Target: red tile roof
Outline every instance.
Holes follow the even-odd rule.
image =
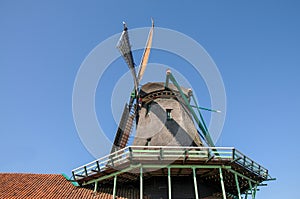
[[[11,199],[51,199],[55,198],[66,199],[79,199],[83,198],[90,199],[88,198],[99,199],[112,199],[112,186],[106,186],[99,187],[98,193],[94,194],[92,189],[85,188],[81,187],[75,187],[72,183],[65,179],[62,175],[56,174],[33,174],[11,173],[0,173],[0,198]],[[117,187],[117,193],[118,199],[130,199],[139,197],[139,190],[133,188]]]

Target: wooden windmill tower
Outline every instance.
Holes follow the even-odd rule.
[[[118,191],[122,186],[122,190],[130,185],[130,187],[139,190],[139,195],[130,198],[168,199],[195,198],[211,199],[226,198],[240,198],[250,196],[255,199],[258,188],[262,182],[272,179],[266,169],[232,147],[215,147],[207,128],[191,89],[181,87],[168,69],[165,82],[152,82],[139,86],[140,82],[146,69],[151,49],[154,25],[152,20],[152,25],[141,61],[137,71],[130,46],[126,23],[124,29],[117,45],[132,74],[134,85],[129,102],[125,105],[110,154],[73,170],[72,177],[80,186],[92,186],[96,194],[100,187],[111,187],[112,198],[122,198],[122,193]],[[131,146],[126,146],[135,121],[136,127],[136,134]],[[195,106],[190,105],[192,100],[194,102]]]

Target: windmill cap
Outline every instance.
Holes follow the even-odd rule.
[[[165,83],[163,82],[151,82],[144,84],[141,88],[140,94],[142,98],[143,97],[151,93],[159,91],[168,90],[172,90],[176,92],[179,92],[175,85],[174,85],[170,83],[168,84],[168,88],[165,88]],[[180,88],[187,97],[189,96],[189,89],[182,87]]]

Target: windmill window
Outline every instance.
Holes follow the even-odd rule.
[[[172,120],[172,116],[171,113],[172,109],[166,109],[167,119],[168,120]]]
[[[149,138],[145,141],[147,141],[146,144],[146,146],[150,146],[151,138]]]

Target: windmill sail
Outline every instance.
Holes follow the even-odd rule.
[[[140,65],[140,66],[138,74],[138,81],[139,83],[142,78],[144,73],[148,62],[151,49],[152,43],[153,34],[154,28],[154,23],[152,19],[152,26],[149,33],[148,38],[144,52],[142,58]]]
[[[126,147],[127,143],[128,143],[128,139],[132,130],[133,122],[135,118],[138,118],[138,110],[136,110],[136,106],[133,104],[139,94],[138,86],[139,82],[142,78],[146,68],[151,50],[154,25],[153,20],[152,21],[152,26],[149,33],[145,49],[142,57],[140,66],[138,76],[136,75],[135,66],[133,59],[129,38],[126,25],[124,22],[124,29],[118,42],[117,47],[127,64],[133,76],[135,89],[131,96],[129,104],[125,105],[122,115],[118,128],[114,141],[114,144],[112,148],[111,153],[122,148]]]
[[[117,44],[117,48],[118,48],[120,52],[127,64],[132,74],[134,81],[135,90],[137,91],[138,87],[138,83],[136,75],[135,66],[131,49],[131,46],[129,41],[128,30],[126,25],[123,21],[124,27],[124,29],[119,40]]]
[[[123,112],[118,128],[114,141],[114,143],[112,148],[111,153],[123,148],[126,147],[127,142],[132,129],[133,123],[133,121],[135,117],[134,113],[131,113],[128,107],[128,104],[126,104],[124,108]]]

